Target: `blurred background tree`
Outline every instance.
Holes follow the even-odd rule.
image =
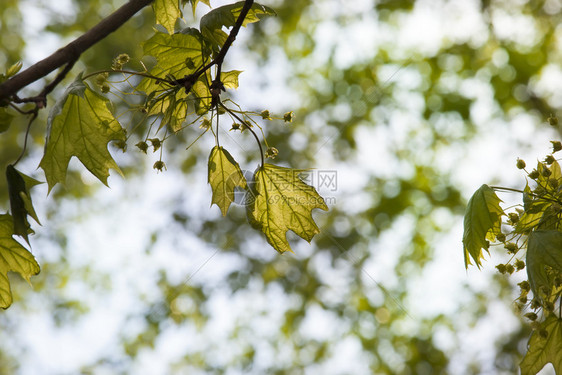
[[[111,189],[106,189],[79,168],[73,168],[66,189],[58,188],[45,200],[46,188],[37,192],[38,215],[46,220],[32,240],[34,253],[42,265],[42,273],[32,279],[33,289],[13,277],[15,304],[0,315],[0,373],[236,374],[240,373],[271,374],[512,374],[516,371],[531,330],[512,309],[520,274],[507,278],[490,270],[463,272],[461,220],[466,198],[482,183],[501,179],[503,186],[522,184],[514,166],[517,157],[536,159],[560,133],[544,121],[560,107],[561,6],[559,1],[331,0],[264,0],[279,15],[243,29],[226,61],[228,68],[244,70],[233,98],[245,108],[281,114],[293,110],[296,118],[290,125],[264,121],[268,142],[279,150],[278,163],[298,168],[316,167],[310,176],[330,206],[330,212],[314,214],[322,231],[310,245],[300,240],[292,242],[294,254],[279,255],[246,223],[244,207],[234,207],[224,219],[210,203],[210,190],[206,182],[206,161],[213,142],[208,136],[185,151],[200,129],[186,131],[164,151],[168,172],[157,174],[150,168],[156,159],[131,149],[124,154],[112,150],[128,178],[110,178]],[[23,59],[28,66],[85,31],[124,2],[115,0],[69,0],[64,2],[9,0],[0,5],[1,67]],[[106,69],[118,53],[128,53],[137,63],[142,57],[141,42],[151,35],[155,19],[148,8],[83,56],[73,71]],[[18,156],[25,126],[23,119],[0,137],[0,161],[3,168]],[[244,169],[253,170],[258,163],[251,138],[224,139]],[[27,173],[35,171],[44,141],[46,112],[40,125],[32,129],[36,149],[22,162]],[[188,8],[184,13],[186,25],[196,24]],[[1,184],[0,191],[7,209],[7,189]],[[492,261],[501,261],[503,256],[492,251]],[[196,18],[208,9],[200,4]],[[225,2],[211,1],[213,8]]]

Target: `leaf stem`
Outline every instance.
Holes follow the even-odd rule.
[[[18,164],[18,163],[22,158],[26,151],[29,133],[31,128],[31,126],[35,119],[37,118],[38,114],[38,110],[37,106],[35,110],[32,115],[32,116],[29,121],[27,127],[25,134],[23,147],[21,152],[17,159],[16,160],[12,165],[14,166]]]
[[[491,189],[496,190],[506,191],[513,192],[521,193],[525,193],[525,192],[519,189],[510,188],[506,187],[494,186],[490,186]]]
[[[241,119],[238,115],[233,112],[221,102],[219,102],[219,105],[223,108],[231,115],[239,121],[241,122],[241,126],[245,126],[253,135],[259,147],[261,159],[261,166],[262,168],[265,163],[265,159],[263,149],[260,141],[257,135],[250,126],[247,125],[245,121]]]
[[[562,203],[556,199],[550,198],[544,196],[538,195],[532,192],[526,192],[519,189],[510,188],[497,186],[490,186],[491,189],[496,190],[520,193],[525,194],[525,193],[530,195],[536,198],[543,199],[547,201],[558,203]]]
[[[149,74],[140,72],[123,70],[116,70],[110,69],[112,70],[102,70],[91,73],[83,77],[84,80],[96,75],[103,73],[119,73],[135,75],[140,76],[167,83],[171,85],[174,85],[175,83],[171,81],[164,78],[160,78]]]

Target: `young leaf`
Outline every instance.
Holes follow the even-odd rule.
[[[21,276],[29,282],[31,277],[40,273],[40,267],[31,253],[11,237],[14,231],[13,224],[13,220],[11,216],[3,213],[0,217],[0,308],[5,309],[11,305],[12,301],[12,296],[7,272],[11,271],[20,273]]]
[[[149,72],[154,76],[164,78],[167,76],[173,76],[177,78],[181,78],[194,72],[196,68],[202,65],[201,43],[195,35],[179,33],[170,35],[158,32],[143,44],[143,50],[145,55],[153,56],[157,61],[157,65]],[[152,79],[145,78],[139,85],[137,89],[148,94],[162,88],[159,84]],[[190,60],[189,64],[185,63]]]
[[[44,170],[50,191],[56,183],[65,181],[68,164],[72,156],[76,156],[88,170],[106,185],[110,167],[114,169],[121,174],[120,170],[107,149],[107,144],[112,140],[125,140],[125,132],[107,107],[108,100],[91,90],[79,75],[63,96],[52,109],[48,118],[48,124],[47,137],[44,155],[39,166]]]
[[[471,257],[479,268],[481,264],[480,259],[483,258],[482,249],[488,250],[487,236],[491,240],[491,236],[500,233],[501,217],[504,213],[499,204],[500,200],[492,189],[487,185],[482,185],[474,194],[469,201],[465,212],[464,221],[463,248],[464,252],[465,268],[471,263],[469,257]]]
[[[222,147],[215,146],[210,153],[208,165],[208,181],[212,189],[212,204],[216,204],[221,210],[223,216],[225,216],[230,205],[234,200],[234,190],[236,186],[247,189],[247,183],[238,164],[229,153]]]
[[[178,0],[155,0],[153,4],[153,10],[155,14],[156,20],[157,23],[162,25],[168,30],[169,34],[174,34],[174,29],[177,19],[182,17],[181,9],[180,11]]]
[[[562,244],[562,232],[555,230],[537,230],[530,233],[528,238],[528,242],[526,258],[528,279],[532,290],[535,296],[540,296],[539,292],[541,288],[549,293],[552,289],[553,285],[553,281],[549,274],[552,273],[562,273]]]
[[[201,32],[204,38],[211,43],[216,51],[222,47],[228,36],[222,29],[222,27],[230,27],[234,26],[239,15],[244,5],[244,0],[236,3],[213,9],[201,18],[200,25]],[[255,3],[254,3],[243,21],[242,26],[245,26],[250,23],[257,22],[262,18],[267,16],[277,15],[271,8]]]
[[[7,77],[5,78],[9,78],[13,76],[18,73],[21,69],[23,65],[24,64],[20,61],[10,67],[7,71],[5,76]]]
[[[248,195],[247,210],[248,220],[253,227],[262,231],[266,236],[268,243],[281,253],[292,250],[286,238],[286,231],[291,230],[306,241],[310,242],[315,234],[319,233],[319,229],[313,219],[311,211],[315,208],[319,208],[327,212],[328,208],[323,199],[312,186],[305,184],[298,176],[303,170],[290,169],[269,164],[265,164],[256,171],[254,177],[253,198]]]
[[[200,76],[193,86],[190,95],[195,98],[194,104],[195,106],[196,114],[202,115],[208,112],[211,108],[212,99],[209,87],[209,83],[211,80],[210,72],[209,74],[208,70],[205,74]]]
[[[24,238],[29,245],[28,233],[30,229],[30,225],[27,219],[28,215],[32,217],[36,222],[40,224],[32,204],[31,197],[28,190],[41,182],[23,174],[15,169],[12,165],[7,165],[6,174],[8,186],[11,212],[13,220],[14,234],[18,235]]]
[[[6,131],[9,127],[14,116],[9,113],[8,112],[6,108],[0,108],[0,133]]]
[[[237,89],[239,85],[238,81],[238,77],[242,71],[234,70],[233,71],[223,72],[221,74],[221,81],[225,87],[225,88],[229,89]]]
[[[205,4],[209,7],[211,7],[209,0],[182,0],[182,5],[184,5],[188,2],[190,2],[192,6],[192,10],[194,15],[195,15],[196,8],[198,4],[200,1]]]
[[[545,321],[541,323],[539,328],[535,330],[532,334],[528,344],[528,350],[520,365],[521,371],[521,375],[536,375],[546,364],[551,363],[554,367],[556,374],[562,374],[562,343],[562,320],[552,314],[547,317]]]

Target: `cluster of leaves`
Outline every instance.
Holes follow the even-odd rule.
[[[496,265],[496,269],[502,274],[509,275],[527,268],[527,279],[519,283],[520,294],[516,301],[516,306],[530,322],[534,331],[528,343],[528,350],[520,366],[523,375],[536,374],[548,363],[552,363],[557,373],[562,373],[562,363],[560,355],[562,348],[562,174],[560,165],[553,154],[562,150],[562,142],[552,141],[553,153],[546,156],[544,160],[538,162],[535,169],[528,171],[523,160],[517,159],[517,167],[527,174],[527,182],[523,190],[483,185],[477,190],[468,202],[464,219],[463,249],[466,268],[472,261],[480,268],[483,257],[483,250],[489,252],[490,246],[503,247],[510,259],[506,262]],[[500,205],[501,201],[495,191],[518,192],[522,194],[522,204],[505,210]]]
[[[240,27],[275,14],[270,8],[253,2],[243,1],[213,9],[201,18],[199,29],[187,28],[176,31],[176,25],[182,14],[178,0],[156,0],[153,5],[157,23],[162,26],[143,46],[144,54],[153,57],[157,62],[153,68],[140,71],[123,70],[130,59],[125,53],[116,57],[110,70],[78,76],[50,110],[44,154],[39,165],[44,171],[49,193],[57,183],[65,184],[69,160],[74,156],[97,178],[106,185],[110,168],[122,174],[108,150],[108,144],[112,142],[125,152],[132,133],[124,129],[113,112],[107,94],[129,94],[141,97],[142,104],[130,109],[142,115],[142,119],[133,130],[145,124],[144,137],[135,146],[146,154],[150,143],[154,151],[160,151],[160,158],[153,167],[162,172],[166,167],[161,157],[165,139],[200,121],[204,134],[211,130],[215,137],[216,145],[210,153],[208,164],[208,180],[212,189],[212,204],[216,204],[224,216],[234,201],[235,189],[247,190],[245,203],[249,224],[263,232],[271,246],[281,253],[292,250],[285,236],[289,229],[309,242],[319,230],[312,217],[313,208],[328,209],[323,199],[314,188],[304,183],[299,176],[303,171],[265,163],[265,157],[274,159],[279,150],[268,145],[264,154],[260,140],[253,127],[263,130],[253,117],[272,121],[269,111],[258,113],[243,110],[231,100],[222,101],[220,96],[224,90],[237,88],[240,71],[221,72],[222,62]],[[12,300],[7,275],[8,271],[17,271],[27,280],[39,272],[39,266],[30,252],[13,239],[11,235],[20,235],[29,245],[28,234],[32,232],[27,215],[39,222],[31,203],[29,189],[39,182],[23,174],[10,165],[7,170],[12,215],[5,214],[0,217],[0,275],[0,307],[7,308]],[[226,115],[231,119],[231,130],[249,131],[258,143],[261,163],[249,182],[243,174],[240,167],[228,151],[219,145],[219,118]],[[11,120],[4,108],[0,108],[0,125]],[[16,74],[21,65],[9,69],[3,78]],[[292,121],[292,111],[281,117],[286,122]],[[130,91],[125,93],[120,86],[124,82]],[[199,1],[190,0],[194,12]],[[137,86],[133,81],[134,77],[143,78]],[[232,28],[230,36],[222,28]],[[88,84],[88,78],[93,78],[95,85]]]

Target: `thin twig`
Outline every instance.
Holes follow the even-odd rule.
[[[229,49],[236,38],[246,16],[254,3],[254,0],[246,0],[237,19],[235,24],[231,30],[223,46],[215,58],[210,62],[193,73],[175,81],[176,85],[184,85],[187,91],[191,90],[191,86],[196,82],[199,76],[215,65],[217,65],[217,74],[213,83],[217,80],[220,81],[221,68],[225,57]]]
[[[152,79],[157,81],[164,82],[171,85],[175,85],[176,83],[175,81],[171,81],[164,78],[157,77],[149,74],[147,73],[132,71],[124,70],[115,70],[111,69],[113,70],[104,70],[93,72],[84,76],[83,78],[84,80],[96,75],[104,73],[120,73],[133,75],[140,76]]]
[[[257,135],[249,125],[236,114],[233,112],[221,102],[219,102],[219,105],[223,108],[232,116],[241,122],[241,126],[246,128],[247,129],[252,133],[258,144],[260,150],[261,162],[261,167],[263,167],[265,163],[265,159],[263,149],[260,141]]]
[[[24,144],[22,150],[20,154],[16,160],[12,165],[14,166],[18,164],[18,163],[22,158],[26,151],[28,139],[28,137],[30,130],[32,124],[37,117],[38,115],[38,107],[36,107],[34,112],[28,123],[27,128],[25,133]]]

